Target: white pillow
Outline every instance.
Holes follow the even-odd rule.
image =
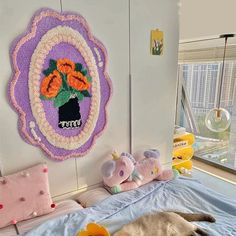
[[[86,191],[80,194],[79,195],[76,199],[83,207],[89,207],[94,205],[110,196],[112,195],[108,192],[108,191],[101,187]]]
[[[55,211],[49,214],[34,218],[35,219],[32,219],[20,222],[17,225],[20,234],[22,234],[31,230],[46,221],[57,217],[63,215],[77,211],[83,209],[83,207],[79,204],[73,200],[66,200],[56,203],[57,207],[56,206]],[[0,234],[1,236],[1,232]]]

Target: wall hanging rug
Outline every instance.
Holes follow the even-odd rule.
[[[107,54],[105,48],[102,43],[93,36],[85,19],[81,16],[77,14],[68,12],[60,13],[50,9],[40,9],[34,16],[28,28],[27,32],[16,39],[13,43],[11,50],[13,72],[13,76],[9,86],[9,92],[10,100],[19,115],[19,131],[22,137],[28,142],[43,149],[47,155],[53,159],[62,160],[72,157],[85,155],[90,150],[96,139],[101,134],[105,127],[107,119],[106,109],[110,96],[112,88],[110,79],[106,71],[107,63]]]

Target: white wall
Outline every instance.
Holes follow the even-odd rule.
[[[17,128],[17,114],[9,107],[6,91],[11,74],[9,55],[9,45],[15,37],[24,32],[34,12],[41,7],[48,7],[58,10],[60,9],[59,0],[49,0],[45,1],[37,0],[0,0],[0,50],[1,54],[0,67],[1,84],[0,89],[0,160],[3,165],[4,174],[9,174],[40,162],[46,162],[49,167],[49,177],[52,195],[56,196],[101,182],[100,166],[105,157],[114,149],[125,151],[129,151],[129,29],[129,0],[63,0],[63,10],[75,11],[83,15],[88,22],[94,35],[103,42],[108,51],[109,61],[108,70],[113,83],[114,93],[109,108],[108,126],[104,133],[97,141],[91,152],[83,158],[73,159],[62,162],[51,161],[45,157],[41,150],[26,143],[20,138]],[[170,155],[174,114],[177,46],[178,38],[177,5],[176,1],[170,0],[150,0],[146,1],[136,0],[131,0],[132,9],[131,13],[132,21],[131,27],[132,41],[131,55],[133,87],[133,143],[134,151],[141,147],[160,147],[163,154],[163,162],[167,163],[172,159]],[[158,27],[164,31],[166,44],[163,57],[149,56],[149,44],[150,30]],[[150,86],[145,85],[144,75]],[[144,99],[139,96],[140,90]]]
[[[180,15],[180,39],[183,40],[198,38],[219,35],[225,33],[236,32],[236,16],[235,12],[236,6],[236,0],[180,0],[181,4]]]
[[[133,0],[131,3],[131,62],[133,114],[132,115],[133,132],[132,137],[134,151],[145,148],[158,148],[161,153],[162,161],[165,163],[171,161],[172,141],[174,122],[175,98],[177,62],[178,34],[178,26],[177,1],[169,0],[156,1],[152,0]],[[164,52],[162,56],[154,56],[150,54],[150,30],[158,28],[164,32]]]

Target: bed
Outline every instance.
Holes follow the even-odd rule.
[[[166,182],[159,182],[155,181],[134,190],[114,195],[93,206],[70,214],[64,215],[46,222],[36,228],[25,234],[25,236],[41,236],[74,236],[90,222],[96,222],[105,226],[109,231],[112,234],[124,225],[142,215],[157,211],[175,210],[185,212],[204,212],[212,214],[216,219],[216,223],[195,222],[208,230],[211,235],[220,236],[236,236],[236,201],[228,198],[206,187],[196,180],[194,179],[184,177],[180,177],[177,179]]]

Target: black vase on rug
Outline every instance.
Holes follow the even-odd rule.
[[[59,115],[58,127],[64,129],[71,129],[80,127],[82,124],[81,116],[80,112],[80,108],[79,104],[78,99],[77,97],[73,98],[69,98],[71,99],[66,103],[60,107],[58,111]]]

